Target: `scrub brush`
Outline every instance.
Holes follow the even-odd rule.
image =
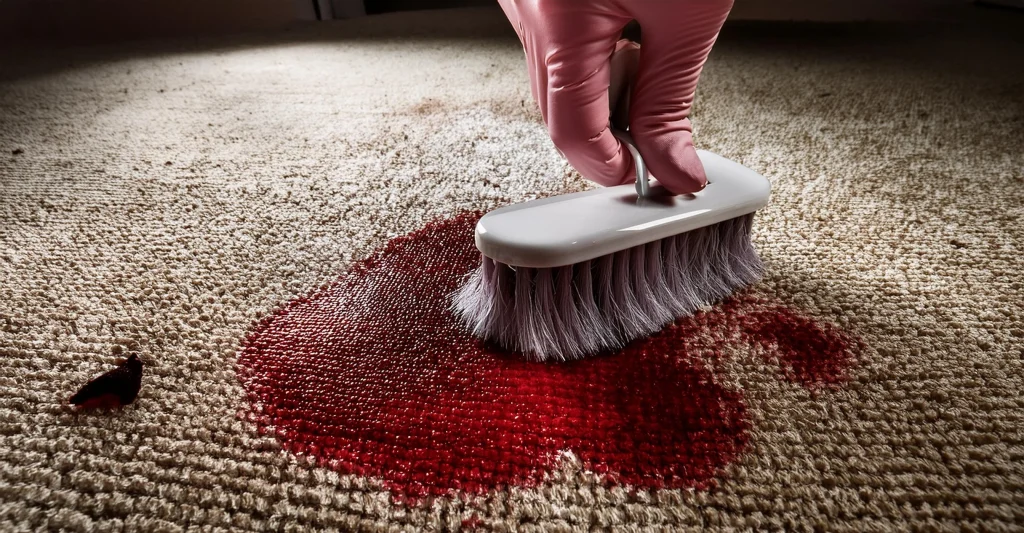
[[[763,265],[751,241],[755,212],[768,204],[770,182],[749,168],[710,152],[697,150],[709,181],[703,190],[693,194],[672,195],[651,176],[627,131],[615,131],[635,159],[637,182],[551,197],[499,208],[484,215],[475,227],[475,243],[482,255],[482,263],[453,295],[452,309],[473,335],[533,360],[570,360],[620,349],[635,340],[652,335],[676,319],[722,300],[733,292],[756,282],[763,274]]]

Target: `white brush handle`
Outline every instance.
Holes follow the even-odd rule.
[[[702,191],[685,195],[671,195],[659,184],[648,184],[649,174],[640,157],[634,152],[639,178],[636,186],[626,185],[596,189],[535,200],[500,208],[485,215],[476,226],[476,245],[484,255],[507,265],[540,268],[560,266],[577,263],[751,213],[768,204],[771,186],[768,180],[747,167],[708,151],[697,150],[710,182]],[[648,187],[641,190],[641,182]]]

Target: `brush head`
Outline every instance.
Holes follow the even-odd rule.
[[[620,349],[630,342],[655,333],[674,320],[712,304],[759,279],[763,267],[750,239],[754,214],[743,216],[576,264],[551,268],[512,267],[484,257],[481,265],[454,296],[453,309],[470,331],[478,337],[534,360],[570,360]]]
[[[476,225],[476,243],[483,256],[482,265],[455,295],[452,308],[475,335],[536,360],[569,360],[623,347],[629,342],[656,332],[675,319],[711,304],[759,278],[763,267],[751,243],[753,213],[769,202],[770,182],[754,171],[711,152],[698,151],[709,182],[699,193],[677,196],[667,192],[655,182],[651,184],[639,153],[625,138],[637,164],[638,183],[552,197],[502,208],[486,214]]]
[[[519,267],[548,268],[575,264],[753,213],[768,203],[771,185],[767,179],[747,167],[708,151],[697,151],[708,178],[708,185],[701,192],[685,195],[673,195],[652,180],[647,196],[641,196],[633,184],[597,189],[526,202],[497,209],[486,214],[476,225],[475,244],[483,255],[503,264]]]

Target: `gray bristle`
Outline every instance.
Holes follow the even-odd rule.
[[[513,268],[484,257],[481,266],[473,272],[454,296],[452,308],[474,335],[536,360],[568,360],[624,347],[629,342],[655,333],[676,319],[719,301],[737,290],[754,283],[763,275],[763,266],[751,241],[754,216],[751,214],[577,264],[549,269]]]
[[[605,319],[598,305],[598,290],[595,282],[594,272],[596,267],[594,261],[586,261],[576,265],[576,295],[578,303],[576,309],[580,318],[580,327],[579,336],[586,339],[581,344],[586,354],[600,351],[603,347],[612,346],[617,342],[615,333],[608,330]]]
[[[643,253],[638,250],[628,249],[616,253],[613,266],[612,281],[612,297],[616,305],[614,314],[610,316],[612,323],[616,324],[626,338],[637,338],[643,336],[647,329],[648,319],[636,298],[635,291],[642,280],[635,273],[631,259],[632,253]]]
[[[588,330],[584,327],[582,314],[577,308],[581,306],[576,297],[578,290],[573,281],[573,266],[567,266],[555,269],[556,283],[558,290],[556,306],[558,314],[561,320],[560,326],[562,330],[562,344],[567,346],[569,350],[586,351],[594,348],[585,333]]]

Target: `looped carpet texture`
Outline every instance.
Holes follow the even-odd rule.
[[[521,47],[498,9],[480,9],[384,16],[280,32],[137,46],[4,51],[0,62],[0,529],[17,531],[452,530],[560,531],[619,530],[1016,530],[1024,520],[1024,259],[1024,101],[1024,45],[1016,33],[967,18],[957,24],[727,24],[704,71],[694,108],[695,143],[758,170],[773,182],[773,202],[755,218],[754,242],[768,272],[759,284],[610,355],[570,364],[532,364],[472,339],[445,312],[448,295],[480,260],[472,245],[472,224],[482,212],[510,203],[592,187],[554,149],[532,101]],[[79,387],[134,352],[146,365],[137,401],[120,410],[75,410],[66,402]]]

